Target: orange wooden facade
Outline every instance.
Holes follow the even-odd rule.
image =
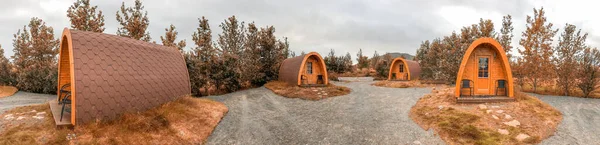
[[[462,88],[461,83],[462,80],[468,80],[472,81],[472,90],[473,95],[485,95],[487,96],[501,94],[511,97],[514,97],[513,80],[510,65],[503,49],[497,41],[491,38],[481,38],[474,41],[465,52],[457,75],[455,96],[458,97],[471,94],[471,90]],[[506,83],[506,89],[497,89],[498,81],[503,79]]]
[[[324,63],[324,61],[317,56],[316,55],[312,55],[307,57],[305,63],[303,63],[303,67],[301,67],[301,77],[304,76],[306,77],[306,81],[303,83],[310,84],[318,84],[317,79],[319,74],[320,75],[326,75],[326,71]]]
[[[310,85],[319,84],[328,85],[328,77],[326,68],[325,63],[321,56],[316,52],[311,52],[304,55],[286,59],[282,63],[279,72],[279,80],[287,82],[291,85]],[[318,81],[318,76],[322,76],[322,80]]]
[[[420,74],[421,70],[419,65],[417,61],[406,60],[402,58],[395,58],[392,62],[390,66],[390,68],[388,76],[388,80],[413,80],[418,78]]]

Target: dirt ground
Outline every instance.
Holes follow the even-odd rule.
[[[431,88],[388,88],[371,86],[372,78],[343,78],[339,80],[352,80],[352,82],[332,82],[336,85],[348,87],[353,91],[347,95],[329,98],[318,101],[312,101],[295,98],[287,98],[278,96],[264,87],[236,92],[219,96],[210,96],[207,98],[223,102],[229,108],[229,112],[223,119],[209,138],[207,144],[445,144],[442,140],[431,132],[426,131],[421,128],[407,116],[411,107],[421,96],[430,92]]]
[[[552,96],[546,95],[530,94],[558,109],[563,115],[563,121],[558,126],[557,132],[552,136],[545,140],[543,140],[541,144],[561,145],[568,144],[600,144],[600,99],[581,98],[561,96]]]

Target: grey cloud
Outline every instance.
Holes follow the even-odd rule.
[[[272,25],[276,27],[276,34],[279,38],[288,37],[291,45],[291,49],[298,53],[302,51],[317,51],[324,55],[331,49],[335,49],[338,54],[349,52],[354,56],[360,47],[366,55],[371,55],[376,49],[379,53],[390,52],[402,52],[414,54],[421,41],[428,40],[450,34],[453,30],[449,25],[437,12],[441,7],[449,5],[457,5],[469,7],[479,10],[496,11],[502,14],[511,14],[516,19],[524,19],[524,15],[530,12],[533,7],[528,2],[519,0],[494,1],[438,0],[405,0],[401,1],[389,0],[332,0],[328,1],[316,0],[200,0],[191,0],[165,1],[153,0],[143,2],[151,23],[149,29],[153,40],[160,44],[160,36],[164,34],[164,28],[173,23],[179,32],[179,39],[187,39],[188,48],[194,47],[190,35],[196,30],[198,23],[198,18],[205,16],[209,19],[215,40],[220,32],[219,24],[228,17],[232,15],[247,23],[254,22],[261,27]],[[6,56],[12,55],[12,35],[34,16],[42,18],[48,24],[54,27],[56,35],[60,35],[64,27],[69,27],[69,23],[66,17],[66,11],[72,1],[65,2],[58,12],[51,13],[45,12],[41,8],[38,0],[11,1],[2,0],[4,5],[0,5],[0,21],[2,25],[0,29],[0,44],[6,49]],[[98,5],[105,15],[106,25],[105,33],[114,34],[118,26],[115,17],[115,13],[120,7],[122,1],[106,0],[91,0],[92,5]],[[15,15],[17,10],[25,10],[31,14],[20,16]],[[126,6],[133,6],[133,0],[125,0]],[[515,36],[520,36],[520,32],[515,30]],[[496,21],[496,27],[501,26]],[[514,26],[524,25],[519,23]]]

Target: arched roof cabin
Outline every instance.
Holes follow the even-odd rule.
[[[503,96],[514,97],[514,92],[513,79],[509,62],[501,45],[495,40],[491,38],[481,38],[476,40],[469,46],[464,55],[457,75],[455,97],[466,96]]]
[[[66,112],[63,117],[71,121],[72,125],[83,123],[98,119],[102,120],[113,119],[119,115],[128,112],[143,111],[186,95],[190,94],[190,86],[187,68],[183,56],[176,49],[119,36],[107,34],[64,29],[60,44],[59,65],[58,69],[59,73],[58,86],[59,93],[57,101],[67,97],[66,92],[70,92],[69,117]],[[60,93],[62,89],[66,93]]]
[[[409,60],[405,60],[404,58],[396,58],[391,62],[388,78],[388,80],[394,81],[395,80],[400,80],[405,81],[418,79],[420,75],[421,71],[421,68],[418,62]]]
[[[328,77],[325,63],[321,56],[316,52],[311,52],[304,55],[286,59],[283,61],[279,70],[279,80],[286,82],[291,85],[304,86],[326,86],[328,83]]]

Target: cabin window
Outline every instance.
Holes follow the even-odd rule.
[[[308,74],[312,74],[313,73],[312,66],[312,62],[307,62],[306,67],[306,69]]]
[[[478,77],[483,78],[488,78],[489,74],[489,58],[479,58],[479,62]]]
[[[404,72],[404,65],[402,64],[400,64],[399,69],[400,69],[399,72],[402,73]]]

